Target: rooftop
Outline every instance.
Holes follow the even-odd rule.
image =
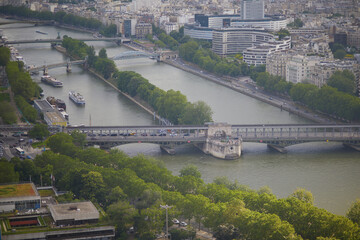
[[[95,206],[91,203],[93,202],[87,201],[89,202],[80,202],[61,204],[53,205],[49,205],[49,208],[52,216],[55,221],[73,219],[77,221],[79,220],[83,220],[98,219],[99,217],[99,213]]]
[[[38,196],[38,194],[33,183],[24,183],[22,184],[16,184],[0,185],[0,199],[9,198],[19,197]]]

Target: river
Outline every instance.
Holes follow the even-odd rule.
[[[286,197],[299,187],[309,190],[313,193],[316,206],[326,209],[334,213],[344,215],[352,202],[360,197],[360,153],[343,148],[339,143],[318,143],[304,144],[288,147],[288,154],[281,154],[268,149],[266,145],[245,143],[243,147],[243,154],[240,159],[233,161],[220,160],[203,154],[193,147],[184,147],[177,149],[177,155],[172,156],[162,153],[157,145],[147,144],[135,144],[125,145],[118,148],[133,156],[140,152],[157,158],[163,161],[168,169],[177,175],[181,168],[189,164],[195,164],[201,172],[205,182],[210,182],[217,177],[224,176],[255,189],[268,185],[278,197]],[[214,83],[171,66],[148,59],[134,59],[130,60],[117,60],[116,64],[120,70],[129,70],[138,72],[155,85],[165,90],[172,89],[181,91],[191,101],[203,100],[209,104],[214,112],[213,119],[218,122],[226,122],[235,124],[300,123],[310,123],[309,121]],[[64,88],[53,88],[40,82],[40,76],[32,77],[44,90],[46,96],[54,96],[65,101],[72,125],[151,125],[156,123],[151,116],[103,82],[77,66],[72,66],[72,73],[67,74],[64,68],[50,69],[49,74],[64,82]],[[90,34],[48,26],[32,26],[28,24],[9,24],[0,26],[9,40],[26,39],[55,38],[59,31],[61,36],[66,35],[73,37],[90,37]],[[37,66],[66,61],[66,56],[52,49],[48,43],[14,45],[28,63]],[[103,47],[106,48],[108,56],[114,56],[129,49],[105,42],[89,42],[97,51]],[[77,90],[86,98],[86,107],[78,107],[67,98],[69,90]],[[34,31],[40,31],[48,33],[48,35],[39,34]]]

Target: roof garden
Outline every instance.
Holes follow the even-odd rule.
[[[17,197],[36,196],[37,196],[37,194],[32,183],[25,183],[21,184],[16,184],[0,185],[0,199],[2,198]]]

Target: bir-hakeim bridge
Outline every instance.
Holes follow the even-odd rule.
[[[250,142],[266,144],[270,147],[285,154],[287,146],[310,142],[338,142],[357,150],[360,150],[360,125],[352,124],[336,125],[338,124],[282,124],[232,125],[224,123],[208,123],[204,125],[194,126],[183,126],[179,125],[175,126],[70,126],[63,128],[56,126],[49,126],[50,132],[57,132],[61,131],[69,133],[73,131],[79,131],[87,134],[87,141],[88,145],[98,145],[102,148],[109,148],[123,144],[136,143],[150,143],[159,144],[161,148],[170,154],[175,154],[176,146],[187,144],[192,144],[204,152],[218,158],[227,159],[235,159],[241,157],[242,145],[245,142]],[[31,126],[4,126],[0,126],[0,131],[17,132],[27,131],[31,129]]]

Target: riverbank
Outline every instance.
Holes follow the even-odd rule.
[[[101,75],[95,71],[96,70],[90,68],[86,68],[86,70],[98,78],[102,80],[114,89],[119,93],[134,103],[148,113],[156,118],[156,119],[161,120],[161,117],[155,113],[154,112],[153,110],[143,104],[139,101],[127,94],[118,89],[112,82],[106,79]],[[55,46],[54,48],[61,53],[66,55],[73,59],[74,59],[72,55],[71,57],[67,52],[66,49],[60,46]]]

